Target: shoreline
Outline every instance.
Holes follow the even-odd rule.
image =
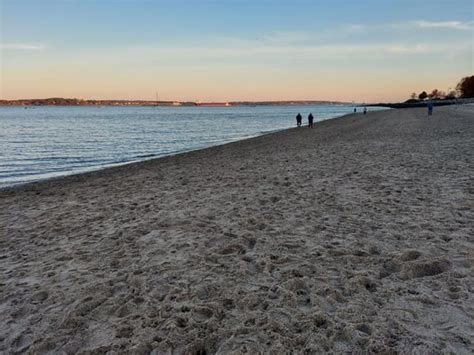
[[[0,353],[144,353],[304,353],[471,353],[473,348],[474,286],[473,198],[474,154],[472,147],[474,128],[474,106],[436,108],[433,116],[428,117],[424,109],[389,110],[345,116],[316,123],[314,128],[294,128],[191,152],[12,188],[0,191]]]
[[[64,179],[69,179],[74,180],[74,178],[80,179],[95,176],[103,172],[106,173],[112,173],[110,170],[136,166],[138,168],[142,164],[159,161],[160,160],[188,154],[191,153],[207,150],[253,139],[268,135],[270,135],[293,129],[294,128],[283,129],[269,132],[258,135],[207,147],[187,150],[179,151],[159,156],[150,157],[149,159],[139,160],[135,160],[127,162],[118,163],[114,163],[104,166],[90,167],[91,170],[80,172],[67,172],[63,175],[46,178],[42,178],[37,180],[6,186],[0,186],[0,194],[7,190],[24,190],[37,185],[45,184],[50,185],[50,183],[60,182]]]
[[[93,166],[84,168],[85,171],[73,172],[59,172],[60,175],[51,177],[39,178],[41,179],[26,182],[14,183],[11,185],[0,185],[0,196],[2,191],[20,189],[29,187],[29,185],[34,185],[42,183],[42,182],[47,183],[62,179],[76,176],[79,177],[83,175],[88,175],[94,173],[99,173],[100,171],[138,164],[176,156],[209,149],[216,147],[224,146],[230,144],[250,140],[264,136],[294,129],[297,127],[290,127],[290,128],[274,130],[248,137],[216,145],[201,148],[179,151],[164,155],[151,157],[148,159],[138,160],[134,160],[126,162],[108,164],[104,166]],[[318,123],[330,120],[339,119],[353,115],[356,116],[360,114],[349,113],[344,115],[322,120],[315,123],[315,129]],[[306,126],[302,126],[303,129]]]

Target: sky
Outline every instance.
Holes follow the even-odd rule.
[[[474,74],[474,0],[333,0],[329,1],[305,0],[282,1],[271,0],[0,0],[0,99],[63,97],[90,99],[127,99],[193,101],[324,100],[371,102],[407,100],[412,92],[430,91],[435,88],[446,91],[454,87],[462,77]]]

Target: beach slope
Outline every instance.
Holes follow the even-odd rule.
[[[428,117],[424,109],[407,109],[348,116],[316,124],[314,129],[293,129],[199,151],[0,191],[0,353],[134,353],[138,354],[183,353],[333,352],[470,353],[474,352],[474,241],[474,106],[455,106],[436,108],[434,116]]]

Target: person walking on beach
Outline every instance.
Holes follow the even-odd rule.
[[[364,107],[363,113],[364,115],[367,114],[367,107]]]
[[[428,116],[432,116],[433,112],[433,106],[434,106],[432,101],[430,100],[427,105],[428,111]]]
[[[297,127],[301,127],[302,121],[302,117],[300,113],[298,113],[296,117],[297,125]]]
[[[313,128],[313,122],[314,118],[311,112],[308,117],[308,128]]]
[[[357,113],[357,108],[354,108],[354,113]]]

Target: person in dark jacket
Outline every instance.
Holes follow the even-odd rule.
[[[297,125],[297,127],[301,127],[302,121],[302,117],[300,113],[298,113],[296,117]]]
[[[427,105],[428,111],[428,116],[432,116],[433,112],[433,108],[434,106],[433,101],[430,100]]]
[[[313,122],[314,118],[311,112],[308,117],[308,128],[313,128]]]

